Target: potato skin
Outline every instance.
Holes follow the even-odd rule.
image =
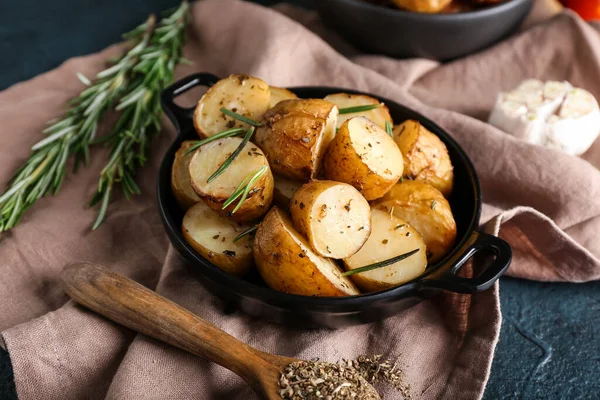
[[[441,11],[450,4],[452,0],[392,0],[396,6],[410,11],[426,13],[437,13]]]
[[[294,93],[287,89],[279,87],[270,86],[270,108],[274,107],[277,104],[281,101],[291,99],[295,99],[298,97]]]
[[[339,130],[336,136],[329,146],[323,160],[324,174],[327,179],[350,184],[360,191],[367,200],[374,200],[381,197],[400,179],[403,168],[402,155],[388,134],[375,124],[363,117],[355,117],[345,122]],[[372,142],[372,146],[378,146],[385,153],[382,159],[388,166],[386,174],[373,171],[363,160],[363,156],[358,151],[371,152],[371,148],[358,149],[354,147],[350,131],[353,127],[356,120],[363,120],[369,137]]]
[[[250,236],[245,236],[233,244],[233,239],[242,232],[251,226],[236,223],[218,215],[202,201],[189,208],[182,221],[182,233],[184,238],[199,254],[222,270],[232,275],[241,277],[245,275],[253,265],[252,240]]]
[[[258,121],[268,109],[270,104],[270,92],[268,84],[261,79],[245,75],[232,75],[220,80],[211,87],[201,98],[198,102],[195,109],[193,119],[194,126],[200,138],[205,138],[225,130],[233,128],[249,128],[248,124],[227,116],[219,111],[223,107],[229,109],[249,118]]]
[[[408,120],[394,128],[393,132],[394,136],[394,140],[402,153],[404,161],[404,170],[403,174],[404,178],[420,181],[430,184],[441,192],[446,198],[451,194],[453,186],[453,167],[445,144],[434,134],[421,125],[418,121]]]
[[[359,251],[371,233],[370,206],[364,197],[352,186],[346,183],[324,180],[314,180],[304,185],[295,193],[289,206],[294,226],[300,234],[307,238],[313,250],[318,254],[324,257],[339,259],[348,257]]]
[[[223,210],[222,207],[241,180],[234,182],[226,182],[231,186],[230,190],[218,193],[208,191],[201,187],[203,183],[217,168],[207,171],[205,162],[208,152],[224,148],[220,144],[231,142],[230,149],[234,149],[241,142],[241,138],[223,138],[207,144],[193,155],[189,166],[192,188],[207,205],[221,216],[228,217],[238,222],[245,222],[257,219],[264,215],[270,207],[273,197],[274,179],[270,168],[256,181],[243,204],[233,215],[232,210],[238,205],[236,201]],[[259,149],[254,152],[250,150],[257,147],[249,142],[242,152],[225,172],[213,182],[225,181],[233,168],[241,168],[241,176],[246,176],[253,171],[248,169],[246,156],[251,157],[250,153],[257,153],[261,164],[257,164],[257,169],[267,164],[265,157]]]
[[[384,261],[415,249],[420,250],[406,259],[385,267],[349,276],[361,290],[368,292],[383,290],[403,284],[421,275],[425,271],[427,264],[426,253],[426,246],[419,232],[402,219],[381,210],[372,209],[372,232],[369,238],[361,250],[352,256],[343,260],[346,270],[354,269],[378,262]]]
[[[186,210],[195,204],[201,201],[200,197],[196,194],[191,185],[188,167],[192,156],[192,154],[186,155],[187,150],[193,145],[193,141],[184,141],[179,149],[177,150],[172,167],[171,176],[171,189],[177,203],[181,209]]]
[[[382,198],[375,203],[374,208],[385,210],[406,221],[420,233],[426,243],[428,262],[434,263],[442,259],[453,247],[456,239],[457,227],[449,203],[437,189],[421,181],[405,181],[396,185]]]
[[[282,176],[274,175],[274,181],[273,202],[285,211],[289,211],[289,204],[294,194],[303,184],[302,182],[291,180]]]
[[[305,239],[294,230],[290,218],[277,207],[273,207],[265,217],[256,232],[254,243],[254,258],[259,272],[268,286],[277,291],[308,296],[344,296],[360,294],[349,278],[342,277],[338,266],[331,260],[319,256],[310,249]],[[317,260],[325,268],[333,268],[338,270],[339,278],[338,286],[335,284],[322,273],[313,260]],[[296,238],[293,237],[290,231],[295,233]]]
[[[370,96],[358,94],[338,93],[327,95],[324,99],[337,105],[339,109],[350,107],[380,104],[380,100]],[[348,114],[340,114],[338,117],[337,126],[338,128],[347,120],[357,116],[363,116],[375,123],[383,129],[386,129],[386,121],[393,125],[393,121],[390,114],[387,106],[384,104],[379,107],[372,110]]]
[[[293,99],[282,101],[266,112],[263,119],[263,126],[258,128],[254,137],[254,141],[264,152],[274,173],[305,182],[318,176],[321,169],[321,158],[324,151],[335,134],[335,119],[337,115],[337,107],[332,103],[319,99]]]

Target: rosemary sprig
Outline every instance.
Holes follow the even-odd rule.
[[[384,105],[383,103],[379,103],[377,104],[367,105],[357,106],[342,108],[339,109],[339,114],[348,114],[353,113],[364,112],[372,110],[380,107]]]
[[[256,121],[242,115],[223,107],[219,110],[223,113],[233,118],[246,123],[250,125],[256,127],[258,127],[262,126],[262,123]]]
[[[247,175],[238,186],[234,191],[230,197],[226,200],[222,207],[222,211],[225,209],[239,198],[240,199],[236,207],[232,210],[231,215],[238,211],[242,204],[246,199],[251,189],[254,184],[267,170],[267,166],[263,166],[258,170]]]
[[[182,51],[187,12],[189,8],[187,1],[183,1],[179,7],[169,16],[160,21],[144,47],[138,55],[138,59],[132,70],[132,77],[116,109],[122,113],[111,133],[95,143],[103,143],[111,147],[110,159],[101,172],[97,192],[90,202],[90,207],[100,202],[99,212],[92,229],[97,229],[105,219],[115,184],[119,183],[127,199],[133,195],[140,194],[140,190],[134,179],[138,168],[142,167],[147,159],[146,154],[149,140],[161,131],[160,119],[162,112],[160,102],[160,94],[173,79],[175,66],[183,59]]]
[[[58,192],[64,179],[67,161],[71,156],[75,156],[75,171],[82,161],[86,166],[89,161],[89,145],[96,135],[99,122],[107,110],[113,107],[126,88],[130,75],[140,56],[146,50],[154,25],[152,17],[147,22],[139,26],[130,37],[136,44],[113,65],[97,74],[94,84],[80,72],[76,76],[88,87],[79,95],[69,101],[70,107],[61,119],[52,121],[50,126],[43,131],[47,136],[34,145],[28,160],[22,165],[11,180],[6,192],[0,198],[0,232],[10,229],[17,225],[22,215],[42,197]]]
[[[233,239],[233,241],[234,243],[246,236],[252,234],[257,230],[259,225],[258,224],[254,226],[249,228],[242,232]]]
[[[389,136],[393,138],[393,129],[392,124],[388,121],[386,121],[385,124],[385,129]]]
[[[220,132],[214,135],[204,139],[197,141],[192,141],[193,145],[186,151],[185,156],[193,152],[197,149],[202,146],[218,139],[235,136],[242,132],[246,132],[246,129],[242,128],[235,128],[224,131]]]
[[[207,183],[211,183],[213,181],[219,176],[226,171],[226,170],[235,160],[249,141],[255,131],[255,127],[251,126],[247,131],[242,141],[236,149],[222,164],[212,175],[208,178]]]
[[[369,271],[372,270],[385,267],[395,263],[403,260],[417,253],[421,249],[415,249],[411,251],[392,258],[390,259],[379,262],[362,267],[347,271],[343,273],[342,272],[342,276],[348,276]]]

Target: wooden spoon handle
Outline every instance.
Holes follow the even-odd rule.
[[[254,349],[187,310],[130,279],[92,263],[79,263],[65,267],[61,275],[67,294],[77,302],[115,322],[141,333],[189,352],[206,358],[236,373],[257,390],[260,386],[256,378],[256,368],[269,369],[274,368],[260,356],[261,352]]]

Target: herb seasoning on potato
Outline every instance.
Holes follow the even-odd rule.
[[[342,272],[338,266],[333,260],[321,256],[312,250],[307,240],[295,229],[289,216],[275,206],[265,217],[256,232],[254,243],[254,258],[261,276],[272,289],[283,292],[311,296],[341,296],[356,295],[360,293],[350,279],[342,276]]]
[[[201,138],[205,138],[227,129],[238,128],[248,128],[247,124],[219,112],[220,108],[226,108],[252,119],[259,120],[270,107],[270,93],[269,86],[260,79],[244,75],[232,75],[227,78],[221,80],[216,83],[202,96],[195,109],[193,121],[195,129]]]
[[[364,246],[355,254],[343,260],[347,270],[351,270],[393,258],[401,254],[410,252],[416,249],[420,250],[410,257],[388,266],[376,269],[359,274],[351,275],[351,278],[361,290],[368,292],[386,289],[409,281],[421,275],[425,270],[427,264],[426,253],[426,246],[420,234],[406,222],[382,210],[373,209],[371,213],[372,232]]]
[[[299,232],[307,238],[313,250],[322,256],[338,259],[346,258],[357,252],[363,245],[371,233],[371,219],[369,202],[352,186],[342,182],[326,181],[312,181],[302,186],[294,195],[290,204],[290,211],[294,225]]]
[[[402,154],[385,130],[364,117],[354,117],[343,124],[326,152],[324,159],[324,172],[327,179],[348,183],[357,188],[368,201],[382,197],[400,178],[404,167]]]
[[[190,182],[189,165],[192,155],[188,154],[188,150],[193,146],[193,141],[184,141],[179,149],[175,154],[174,162],[172,166],[171,183],[171,188],[177,202],[182,209],[186,210],[201,200],[197,194],[193,189]]]
[[[367,118],[385,130],[386,122],[392,123],[392,119],[389,112],[388,108],[378,100],[370,96],[344,93],[336,93],[325,97],[324,100],[329,101],[337,105],[339,109],[358,106],[377,105],[379,106],[371,110],[355,113],[342,114],[338,116],[337,123],[337,128],[340,128],[343,123],[347,120],[354,117],[361,116]]]
[[[172,189],[179,206],[187,211],[182,224],[183,236],[198,253],[226,272],[241,277],[254,267],[272,290],[307,296],[351,296],[401,285],[423,274],[428,262],[437,262],[450,252],[456,239],[456,224],[446,197],[453,187],[452,165],[446,148],[439,138],[415,121],[407,121],[395,127],[386,105],[371,96],[340,93],[330,95],[323,99],[298,99],[292,91],[268,85],[260,79],[244,75],[232,75],[215,84],[199,101],[194,116],[195,126],[202,140],[183,143],[172,167]]]
[[[404,167],[403,176],[408,179],[422,181],[438,189],[444,196],[448,197],[451,193],[453,185],[453,168],[445,144],[434,134],[424,127],[417,121],[409,120],[395,127],[393,131],[396,144],[403,154],[404,162]]]
[[[422,236],[427,247],[428,261],[434,263],[442,259],[454,245],[456,237],[456,224],[449,203],[437,189],[421,181],[407,181],[394,186],[388,193],[376,202],[376,208],[385,210],[404,220],[416,229]]]
[[[196,193],[214,210],[221,215],[230,217],[239,222],[243,222],[257,219],[267,212],[272,200],[273,188],[273,176],[268,168],[268,164],[264,155],[254,144],[247,143],[239,155],[225,172],[212,181],[208,182],[210,177],[238,147],[242,142],[242,138],[230,137],[213,141],[199,148],[193,156],[189,165],[191,184]],[[240,183],[247,177],[249,172],[256,171],[263,167],[267,167],[267,173],[263,174],[250,190],[247,198],[236,213],[231,213],[237,204],[232,204],[227,207],[223,208],[224,204],[234,192]]]
[[[241,233],[249,229],[250,225],[240,224],[219,215],[208,207],[204,202],[198,202],[187,211],[183,219],[182,226],[183,236],[189,244],[205,258],[224,271],[237,276],[244,276],[253,265],[253,256],[250,237],[246,236],[236,241],[233,240]]]
[[[255,142],[265,154],[274,173],[293,179],[305,181],[315,178],[320,174],[323,154],[328,147],[334,136],[338,110],[334,104],[320,99],[293,99],[280,102],[264,114],[264,125],[258,128],[255,137]]]

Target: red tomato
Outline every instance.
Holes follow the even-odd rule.
[[[568,7],[572,9],[580,15],[583,19],[588,20],[600,19],[600,0],[563,0],[563,3]]]

